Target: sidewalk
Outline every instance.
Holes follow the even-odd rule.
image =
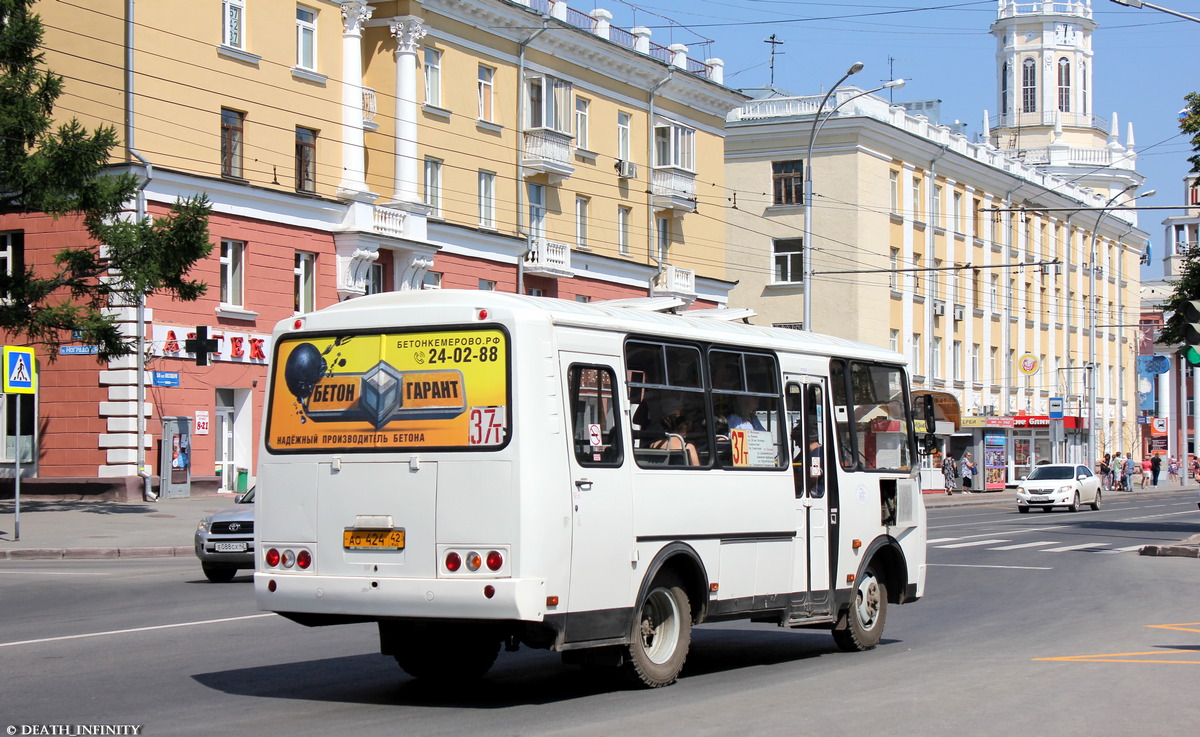
[[[101,559],[194,556],[193,535],[198,522],[204,516],[234,504],[234,494],[210,494],[177,499],[164,499],[154,503],[129,503],[102,501],[64,501],[22,499],[20,514],[20,540],[15,539],[13,499],[0,500],[0,560],[35,559]],[[1012,490],[957,494],[948,497],[942,490],[923,494],[926,508],[994,505],[1015,507],[1015,496]],[[1175,497],[1182,495],[1195,502],[1200,485],[1190,481],[1182,484],[1161,481],[1158,488],[1137,489],[1133,492],[1106,492],[1106,501],[1135,496]],[[1172,546],[1150,546],[1146,548],[1179,549],[1163,552],[1142,552],[1146,554],[1200,556],[1200,534]]]
[[[14,499],[0,500],[0,560],[27,559],[110,559],[134,557],[194,557],[193,536],[199,520],[206,515],[234,504],[234,494],[211,494],[174,499],[163,499],[154,503],[139,502],[77,501],[22,499],[20,507],[20,540],[15,540]]]

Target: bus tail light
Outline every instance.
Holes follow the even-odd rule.
[[[307,550],[302,550],[297,554],[296,561],[297,567],[303,570],[307,570],[312,564],[312,554]]]
[[[281,556],[280,551],[274,548],[270,548],[266,553],[265,557],[265,561],[268,567],[275,567],[279,565]]]
[[[455,572],[459,570],[462,564],[462,558],[458,553],[451,551],[446,555],[445,562],[446,569],[451,572]]]
[[[502,554],[498,551],[493,550],[488,553],[486,561],[488,568],[492,571],[497,571],[502,567],[504,562]]]

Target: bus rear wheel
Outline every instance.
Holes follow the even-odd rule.
[[[501,641],[487,633],[464,632],[459,628],[430,626],[409,631],[397,648],[394,656],[400,668],[415,679],[436,682],[475,680],[483,677],[495,662]]]
[[[639,608],[633,624],[625,667],[626,677],[637,685],[650,688],[666,687],[676,680],[683,666],[690,646],[692,619],[688,597],[679,579],[673,574],[665,572],[657,577]]]
[[[833,631],[833,636],[837,645],[844,651],[865,651],[874,648],[881,639],[886,620],[887,608],[887,593],[885,584],[872,567],[868,566],[857,581],[853,599],[847,611],[843,613]]]

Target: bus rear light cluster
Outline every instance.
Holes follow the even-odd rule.
[[[313,561],[312,552],[305,548],[280,548],[272,547],[267,549],[264,557],[264,561],[267,568],[280,568],[286,570],[298,569],[307,570],[311,568]]]
[[[461,572],[465,574],[476,573],[488,574],[501,572],[505,564],[505,552],[493,548],[485,553],[478,550],[445,550],[443,560],[444,570],[449,573],[456,573]]]

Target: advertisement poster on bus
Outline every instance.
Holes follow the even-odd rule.
[[[1008,453],[1007,448],[1007,439],[1004,433],[984,433],[984,456],[985,490],[1004,490],[1007,479]]]
[[[386,334],[358,334],[285,338],[278,344],[272,365],[274,374],[268,405],[267,447],[277,453],[323,450],[371,451],[409,449],[492,447],[503,445],[508,438],[508,370],[507,337],[503,331],[493,328]]]

